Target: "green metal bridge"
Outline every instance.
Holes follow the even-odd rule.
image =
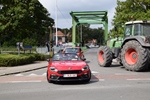
[[[76,43],[76,27],[77,25],[81,25],[84,24],[82,25],[89,24],[103,24],[103,25],[105,29],[104,37],[105,41],[108,39],[108,22],[107,11],[89,11],[75,12],[71,11],[70,14],[72,17],[72,26],[73,24],[72,31],[72,42],[75,43]]]

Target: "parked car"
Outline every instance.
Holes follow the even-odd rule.
[[[88,48],[98,48],[99,46],[100,45],[95,45],[91,43],[88,43],[84,45]]]
[[[83,51],[82,51],[81,47],[66,47],[65,49],[64,47],[63,53],[75,53],[80,57],[83,59],[84,57]]]
[[[91,78],[91,71],[89,65],[83,60],[87,60],[85,59],[81,59],[77,54],[73,53],[56,53],[58,54],[54,54],[52,58],[49,61],[47,69],[47,80],[50,84],[51,82],[68,81],[78,81],[89,82]]]

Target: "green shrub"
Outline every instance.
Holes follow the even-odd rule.
[[[0,66],[15,66],[27,64],[33,63],[35,61],[42,61],[46,60],[47,56],[46,56],[42,54],[19,54],[21,55],[13,54],[0,54]]]

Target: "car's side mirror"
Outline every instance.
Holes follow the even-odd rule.
[[[82,58],[83,61],[87,60],[85,59],[87,58]]]

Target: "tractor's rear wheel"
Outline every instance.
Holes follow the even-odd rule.
[[[122,49],[121,54],[121,58],[123,66],[128,70],[133,71],[141,71],[146,70],[149,63],[148,49],[145,48],[140,45],[140,43],[134,40],[130,41],[126,43],[125,44]]]
[[[98,64],[103,67],[109,67],[111,65],[113,57],[112,56],[112,52],[110,48],[106,46],[100,46],[98,51],[97,54],[98,60]]]

